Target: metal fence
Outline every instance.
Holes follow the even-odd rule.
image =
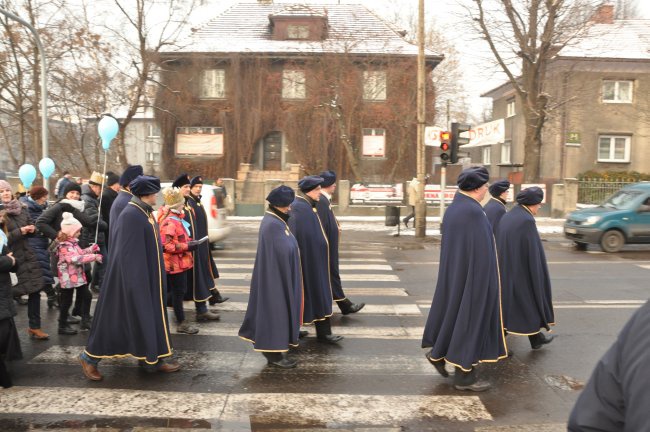
[[[585,179],[578,181],[578,204],[600,204],[611,195],[623,187],[634,182],[630,181],[603,181],[599,179]]]

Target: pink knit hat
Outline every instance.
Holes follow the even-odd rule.
[[[74,237],[82,228],[81,224],[78,220],[73,217],[72,213],[67,212],[63,212],[62,216],[63,218],[61,225],[61,231],[69,237]]]
[[[13,193],[13,189],[10,183],[5,180],[0,180],[0,190],[4,189],[8,189],[12,191]]]

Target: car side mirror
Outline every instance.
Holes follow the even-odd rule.
[[[642,206],[641,204],[637,210],[637,212],[641,213],[646,212],[650,212],[650,205],[642,204]]]

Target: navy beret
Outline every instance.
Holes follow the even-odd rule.
[[[190,185],[190,178],[188,174],[184,173],[185,174],[181,174],[172,184],[172,188],[173,187],[179,188],[185,185]]]
[[[136,178],[129,183],[130,190],[134,195],[138,196],[142,196],[154,194],[158,193],[161,189],[160,182],[159,178],[150,176],[141,175]]]
[[[503,193],[507,191],[510,187],[510,182],[507,180],[498,180],[500,181],[493,182],[489,187],[489,192],[492,196],[497,197],[498,197]]]
[[[314,189],[323,183],[323,178],[319,176],[305,176],[298,182],[298,186],[302,192],[308,192]]]
[[[190,186],[192,187],[198,184],[204,184],[201,176],[194,176],[190,181]]]
[[[538,187],[530,187],[520,191],[517,195],[516,198],[517,203],[524,205],[534,205],[538,204],[542,202],[544,197],[544,193],[542,189]]]
[[[287,207],[293,202],[295,197],[295,193],[293,189],[284,185],[275,188],[267,195],[266,199],[270,204],[276,207]]]
[[[469,191],[477,189],[489,181],[489,172],[485,167],[481,166],[476,166],[464,169],[459,176],[457,180],[457,184],[460,190]]]
[[[126,168],[122,174],[119,181],[120,185],[124,187],[128,186],[132,180],[139,176],[144,174],[143,171],[143,167],[140,165],[133,165]]]
[[[332,185],[336,182],[336,175],[335,171],[331,170],[322,171],[319,175],[323,180],[321,187],[328,187]]]

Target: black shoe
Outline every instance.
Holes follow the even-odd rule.
[[[67,323],[70,324],[77,324],[81,322],[81,317],[80,317],[73,315],[69,315],[67,319]]]
[[[431,357],[431,353],[430,351],[425,354],[425,356],[427,359],[434,367],[441,376],[446,377],[444,378],[449,377],[449,375],[445,368],[445,363],[444,359],[436,360]]]
[[[343,315],[346,315],[360,311],[365,305],[365,303],[361,303],[357,304],[353,302],[347,298],[343,300],[337,301],[337,305],[338,305]]]
[[[306,330],[300,330],[299,333],[299,338],[301,339],[307,336],[310,333]]]
[[[514,354],[515,353],[511,350],[508,350],[507,353],[507,357],[509,358],[513,356]]]
[[[53,297],[48,296],[47,301],[47,305],[48,309],[59,308],[59,304],[57,300],[56,296],[51,296]]]
[[[83,318],[81,321],[79,329],[82,331],[87,331],[91,329],[92,320],[89,318]]]
[[[218,291],[214,290],[209,300],[209,304],[212,305],[216,304],[223,303],[228,300],[229,300],[229,297],[222,297],[221,295]]]
[[[454,386],[455,390],[480,392],[485,391],[491,388],[491,384],[487,381],[483,380],[478,380],[473,383],[467,385],[455,384]]]
[[[291,360],[285,357],[280,360],[276,361],[269,361],[268,364],[276,367],[284,369],[289,369],[294,368],[298,365],[296,360]]]
[[[535,350],[540,349],[543,345],[548,344],[554,339],[554,335],[550,335],[546,336],[542,333],[541,332],[534,335],[529,336],[529,340],[531,345],[531,348]]]
[[[69,326],[59,326],[58,330],[58,334],[67,335],[75,335],[79,332]]]
[[[21,296],[16,296],[18,297],[15,297],[16,302],[20,305],[27,305],[28,301],[28,299]]]
[[[330,335],[318,336],[317,339],[318,341],[326,343],[335,344],[344,339],[344,337],[340,335],[328,334]]]

